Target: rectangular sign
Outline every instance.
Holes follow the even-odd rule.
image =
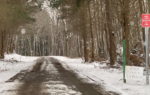
[[[142,21],[142,27],[150,27],[150,21]]]
[[[150,20],[150,14],[142,14],[142,20]]]
[[[127,81],[132,81],[130,80],[139,81],[143,81],[144,79],[144,75],[143,74],[144,68],[142,67],[130,66],[126,66],[126,77]]]

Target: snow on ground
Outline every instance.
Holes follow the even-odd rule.
[[[85,81],[90,82],[97,84],[103,85],[106,90],[111,91],[117,92],[122,94],[123,95],[149,95],[150,86],[145,85],[145,76],[143,76],[143,69],[145,68],[139,67],[132,66],[134,67],[128,66],[126,68],[126,73],[127,83],[125,84],[123,83],[122,74],[122,69],[120,69],[108,68],[105,63],[101,64],[97,62],[96,62],[89,64],[88,63],[84,64],[82,59],[73,59],[65,57],[51,56],[61,61],[60,63],[63,63],[63,65],[66,69],[70,69],[75,71],[81,78],[85,78]],[[5,55],[5,57],[4,61],[0,61],[0,92],[7,88],[7,87],[11,87],[8,85],[14,85],[10,83],[5,83],[4,81],[8,80],[11,77],[18,73],[22,70],[28,68],[36,63],[33,61],[35,60],[39,57],[27,57],[15,54],[8,54],[10,55]]]
[[[16,54],[9,54],[5,55],[5,56],[4,60],[1,60],[0,63],[0,82],[3,82],[7,80],[11,77],[18,73],[22,70],[27,68],[33,65],[34,64],[35,64],[34,60],[35,60],[39,57],[27,57]]]
[[[19,55],[15,53],[11,54],[5,54],[5,56],[4,60],[7,61],[17,61],[28,62],[32,62],[38,58],[38,57],[24,56]]]
[[[10,54],[8,55],[9,54],[5,55],[5,56],[4,60],[0,60],[0,93],[4,91],[4,89],[6,89],[10,87],[10,85],[12,85],[15,83],[7,83],[4,81],[6,81],[18,73],[22,70],[26,69],[33,66],[35,64],[34,60],[35,60],[39,57],[28,57],[22,56],[15,54]]]
[[[33,62],[29,63],[25,62],[13,62],[15,63],[8,62],[0,61],[0,82],[3,82],[7,80],[11,77],[18,73],[22,70],[25,69],[34,64]]]
[[[123,76],[121,67],[120,69],[109,68],[104,64],[96,63],[96,62],[89,64],[84,64],[82,59],[72,59],[65,57],[57,57],[55,56],[53,57],[61,61],[63,64],[65,68],[70,68],[76,72],[79,76],[87,79],[86,81],[90,82],[93,81],[93,83],[97,84],[101,84],[104,85],[104,88],[109,91],[112,91],[120,93],[122,95],[150,95],[150,86],[147,86],[145,80],[145,76],[143,76],[143,67],[127,66],[126,69],[126,76],[127,82],[125,85],[123,82]]]

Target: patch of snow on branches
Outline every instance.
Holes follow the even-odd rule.
[[[42,9],[46,11],[49,15],[50,19],[52,19],[53,20],[55,24],[57,24],[57,20],[58,16],[59,13],[57,9],[50,7],[50,1],[46,0],[45,0],[42,5]]]

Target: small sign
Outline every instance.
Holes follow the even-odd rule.
[[[150,14],[142,14],[142,20],[150,20]]]
[[[126,66],[126,77],[127,81],[133,80],[136,81],[143,81],[144,79],[143,70],[144,72],[144,67],[128,66]]]
[[[142,14],[142,27],[150,27],[150,14]]]
[[[142,21],[142,27],[150,27],[150,21]]]

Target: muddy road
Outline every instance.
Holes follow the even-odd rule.
[[[8,95],[120,95],[113,92],[108,92],[104,91],[104,89],[99,86],[93,85],[95,84],[91,84],[84,82],[83,82],[81,78],[78,78],[76,74],[69,70],[66,70],[59,62],[59,61],[53,58],[45,57],[38,59],[35,65],[30,69],[22,71],[13,77],[8,80],[7,82],[10,83],[17,81],[19,82],[19,86],[14,90],[9,90],[7,94]]]

